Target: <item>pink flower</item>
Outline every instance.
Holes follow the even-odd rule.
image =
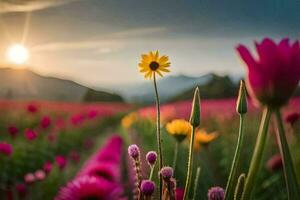
[[[293,125],[298,121],[300,117],[300,113],[295,112],[293,113],[292,113],[286,116],[285,121],[290,124]]]
[[[24,197],[25,196],[27,192],[27,188],[25,184],[23,183],[17,183],[15,186],[15,187],[17,191],[19,196]]]
[[[108,181],[119,181],[120,178],[119,167],[115,165],[110,163],[96,162],[92,162],[79,172],[78,176],[89,175],[89,176],[93,176],[105,179]]]
[[[38,107],[34,104],[28,104],[26,109],[28,109],[26,110],[30,113],[36,113],[38,111]]]
[[[51,125],[51,121],[52,122],[50,117],[49,116],[46,116],[42,117],[42,118],[40,122],[40,126],[44,129],[46,129]]]
[[[90,110],[87,115],[89,119],[95,119],[98,115],[98,111],[96,110]]]
[[[17,127],[13,125],[12,125],[8,127],[8,133],[13,137],[15,137],[18,133],[19,131]]]
[[[282,169],[283,165],[281,155],[279,154],[275,154],[277,155],[273,155],[267,162],[266,167],[269,171],[275,171],[281,169]]]
[[[36,179],[35,178],[34,174],[30,173],[28,173],[24,176],[24,180],[27,184],[31,184],[31,183],[35,182]]]
[[[80,160],[80,154],[76,151],[74,150],[70,152],[69,156],[71,161],[75,162],[73,163],[78,163]]]
[[[46,174],[47,172],[47,174],[51,172],[52,168],[52,163],[50,161],[46,161],[48,162],[45,162],[43,166],[43,170],[44,170]]]
[[[3,155],[10,156],[13,152],[13,150],[12,145],[4,141],[0,142],[0,153],[5,154]]]
[[[24,134],[27,140],[32,141],[36,139],[37,138],[37,134],[36,131],[35,131],[31,129],[26,129]]]
[[[55,158],[56,163],[57,165],[61,170],[64,169],[67,163],[67,161],[64,156],[60,155],[57,155]]]
[[[176,188],[176,195],[175,193],[176,197],[176,200],[183,200],[184,194],[184,189],[180,188]]]
[[[66,187],[60,189],[59,193],[55,198],[55,200],[80,200],[84,199],[105,200],[118,200],[122,191],[119,186],[104,179],[88,176],[83,176],[77,178],[71,182],[68,183]]]
[[[238,45],[237,50],[247,66],[248,70],[247,84],[249,93],[252,97],[263,105],[269,106],[277,108],[287,103],[297,86],[300,78],[300,52],[299,41],[294,42],[293,44],[289,44],[289,39],[282,39],[279,44],[277,44],[269,38],[265,38],[261,43],[255,43],[258,56],[256,60],[244,45]]]
[[[37,180],[41,181],[45,179],[46,175],[44,171],[42,170],[38,170],[34,173],[36,180]]]

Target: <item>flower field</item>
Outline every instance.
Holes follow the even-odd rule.
[[[300,47],[298,41],[290,44],[288,39],[282,39],[278,44],[269,38],[264,38],[261,43],[255,43],[259,59],[254,58],[246,46],[239,44],[236,49],[248,70],[246,81],[240,80],[236,98],[220,99],[201,99],[201,86],[196,86],[192,100],[161,104],[157,77],[169,72],[171,64],[168,56],[162,55],[157,51],[151,51],[147,54],[142,54],[138,66],[145,79],[150,79],[153,83],[155,105],[147,106],[122,103],[77,103],[37,101],[0,101],[0,199],[109,200],[123,200],[127,199],[142,200],[203,200],[269,200],[296,200],[300,199],[299,181],[300,177],[300,97],[292,98],[300,79]]]
[[[149,107],[141,108],[122,117],[131,107],[124,104],[77,104],[69,103],[29,102],[1,101],[1,141],[0,145],[1,155],[1,199],[42,199],[78,199],[78,195],[95,187],[96,195],[100,195],[99,199],[107,195],[107,191],[111,191],[112,198],[125,198],[127,194],[132,194],[132,188],[134,184],[134,174],[131,169],[129,158],[124,159],[127,144],[135,143],[142,147],[141,158],[141,165],[144,170],[142,176],[147,178],[152,170],[147,166],[146,155],[147,151],[155,150],[155,107]],[[205,199],[207,190],[214,185],[225,186],[232,158],[238,130],[238,117],[235,111],[235,99],[226,99],[222,100],[202,100],[202,123],[201,128],[209,132],[217,131],[218,136],[207,143],[200,139],[195,150],[195,164],[201,166],[201,172],[199,180],[199,187],[197,199]],[[269,144],[274,149],[268,153],[265,159],[260,184],[257,191],[257,199],[268,199],[271,195],[276,199],[285,199],[284,184],[281,161],[278,162],[275,138],[271,131]],[[172,166],[174,157],[174,148],[176,141],[168,132],[165,125],[174,119],[188,119],[191,106],[191,101],[163,104],[161,110],[163,125],[162,134],[165,154],[170,156],[166,157],[166,164]],[[179,146],[178,157],[180,161],[173,170],[177,178],[177,192],[179,196],[184,186],[188,148],[188,140],[184,140]],[[259,111],[253,106],[249,104],[250,112],[248,117],[252,124],[246,124],[249,141],[249,149],[244,149],[244,166],[241,172],[245,170],[250,158],[251,148],[255,140],[254,136],[258,126]],[[300,108],[300,99],[294,98],[285,109],[285,115],[298,111],[292,108]],[[292,142],[294,156],[300,151],[296,134],[290,133],[289,137]],[[290,130],[299,126],[297,121],[293,126],[286,122],[286,127]],[[94,180],[89,179],[93,173],[103,178]],[[76,184],[82,184],[82,191],[78,191],[74,188]],[[300,171],[300,160],[296,159],[297,167]],[[110,137],[117,132],[120,136]],[[156,169],[153,174],[158,174]]]

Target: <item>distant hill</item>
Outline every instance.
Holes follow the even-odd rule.
[[[219,76],[214,74],[208,82],[199,85],[200,87],[200,92],[201,98],[206,99],[211,99],[226,98],[233,97],[237,96],[238,87],[238,83],[233,81],[232,80],[229,76]],[[195,90],[196,85],[170,98],[168,101],[175,101],[191,99],[193,98],[194,88]]]
[[[122,97],[118,95],[102,91],[96,91],[72,81],[57,78],[41,76],[27,69],[0,68],[0,98],[11,99],[41,99],[45,100],[66,101],[75,101],[77,102],[85,100],[88,101],[123,101]]]
[[[176,96],[180,93],[193,87],[196,85],[202,85],[209,81],[213,76],[213,74],[206,74],[206,75],[198,77],[184,76],[186,75],[170,76],[165,77],[162,79],[158,79],[158,88],[160,96],[161,101],[164,102],[168,101],[170,97]],[[153,84],[151,81],[145,81],[144,83],[124,86],[125,87],[116,87],[115,90],[123,96],[126,100],[130,102],[141,103],[150,103],[154,101]]]

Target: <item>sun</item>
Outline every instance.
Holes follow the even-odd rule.
[[[12,44],[7,50],[7,58],[9,61],[9,62],[20,65],[20,64],[24,64],[28,59],[29,57],[29,53],[28,49],[24,46],[20,44]]]

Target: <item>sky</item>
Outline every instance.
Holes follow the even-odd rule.
[[[30,57],[26,64],[31,70],[44,75],[70,79],[85,85],[97,88],[106,86],[139,82],[143,81],[143,76],[139,74],[137,65],[141,54],[153,50],[157,50],[169,56],[171,63],[171,75],[183,74],[197,76],[212,72],[222,74],[241,75],[245,71],[235,51],[235,46],[240,43],[253,47],[253,40],[261,41],[263,37],[270,37],[278,40],[284,37],[289,37],[294,40],[300,37],[300,0],[249,0],[244,1],[236,0],[150,0],[12,0],[0,0],[0,63],[7,63],[6,50],[12,43],[22,43],[30,50]]]

